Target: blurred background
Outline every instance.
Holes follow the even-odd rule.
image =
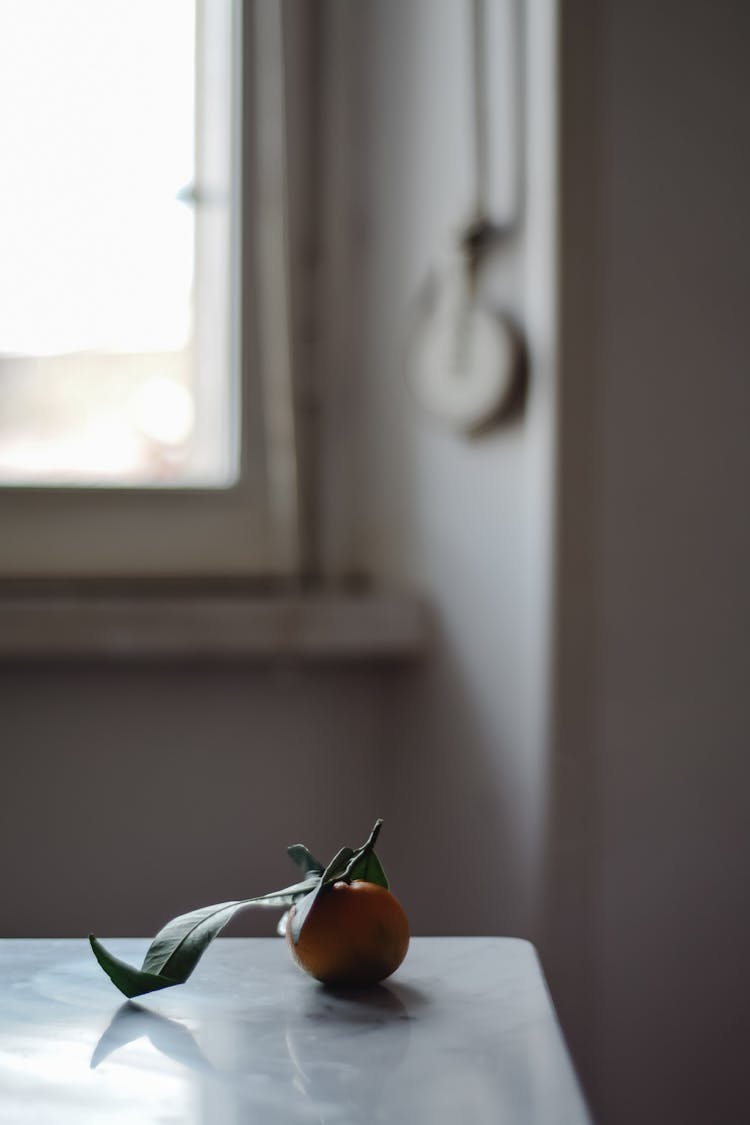
[[[245,5],[241,29],[229,4],[107,4],[109,24],[132,29],[102,71],[138,91],[154,137],[124,124],[139,107],[112,96],[77,134],[58,105],[52,142],[44,133],[45,55],[54,53],[45,4],[0,1],[8,57],[43,64],[2,69],[3,216],[0,220],[0,644],[2,936],[147,935],[188,907],[261,892],[289,881],[285,845],[301,840],[322,856],[363,840],[377,815],[386,820],[379,849],[416,934],[515,934],[535,941],[582,1084],[602,1125],[745,1121],[747,1114],[748,787],[750,560],[750,382],[744,329],[750,284],[748,6],[730,1],[371,0]],[[138,483],[156,505],[234,492],[258,505],[222,555],[189,509],[195,545],[180,548],[178,583],[139,522]],[[462,412],[475,375],[465,307],[508,318],[522,361],[502,368],[514,393],[473,427]],[[73,75],[92,74],[79,52],[115,51],[92,5],[54,4]],[[428,354],[469,388],[446,396],[411,378],[437,324],[448,336]],[[461,231],[479,217],[491,226],[475,281],[462,268]],[[315,604],[315,634],[296,642],[272,608],[282,603],[300,619]],[[70,186],[82,167],[96,180],[110,210]],[[273,933],[274,917],[245,916],[232,932]],[[425,607],[424,627],[401,629],[398,606]],[[265,622],[266,640],[238,639],[236,621]],[[266,551],[242,566],[248,527]],[[92,106],[92,91],[71,84],[71,106]],[[239,375],[231,366],[238,326],[244,329]],[[189,630],[194,602],[202,604],[199,642]],[[396,624],[372,626],[384,605]],[[224,279],[241,277],[242,305]],[[169,532],[171,507],[153,517]],[[75,155],[61,170],[56,148]]]

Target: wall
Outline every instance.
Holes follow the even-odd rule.
[[[7,743],[0,829],[10,855],[1,922],[3,933],[142,933],[187,904],[219,900],[287,880],[283,845],[301,837],[325,854],[342,840],[356,841],[378,813],[387,819],[383,845],[417,932],[530,934],[538,908],[546,742],[553,388],[549,287],[551,154],[542,104],[552,88],[540,82],[526,112],[542,121],[529,154],[534,190],[511,249],[491,264],[485,294],[532,326],[532,380],[525,414],[473,444],[444,431],[417,408],[404,387],[402,358],[411,299],[438,251],[466,213],[469,197],[469,58],[466,11],[452,2],[352,4],[326,3],[321,52],[323,103],[338,106],[323,152],[336,153],[336,130],[344,130],[350,158],[326,160],[324,171],[335,179],[339,214],[325,197],[321,271],[329,316],[323,319],[319,358],[325,390],[320,430],[327,442],[320,483],[325,511],[337,509],[320,547],[329,572],[361,569],[428,595],[434,609],[434,657],[421,666],[298,669],[250,664],[207,666],[19,667],[0,674],[0,704]],[[324,337],[343,325],[344,342]],[[529,8],[534,20],[546,6],[539,0]],[[270,927],[248,917],[244,928]],[[541,77],[549,69],[529,59]]]
[[[510,422],[474,440],[457,435],[426,414],[412,398],[405,381],[405,345],[414,320],[415,298],[429,270],[439,261],[470,211],[472,154],[469,7],[447,0],[383,1],[356,6],[361,85],[354,100],[361,107],[356,178],[362,203],[354,233],[358,248],[352,272],[361,327],[353,367],[361,376],[366,440],[361,456],[364,491],[362,556],[386,580],[418,587],[428,595],[435,617],[435,655],[430,664],[404,676],[396,687],[383,768],[389,785],[383,808],[399,847],[399,881],[419,929],[435,932],[533,933],[538,905],[541,831],[545,798],[551,562],[551,478],[554,399],[552,277],[554,273],[552,218],[554,31],[550,5],[536,2],[524,7],[533,32],[518,41],[534,47],[516,63],[530,72],[528,171],[529,190],[512,243],[488,261],[482,297],[490,306],[509,310],[530,334],[532,376],[525,411]],[[501,183],[513,154],[498,130],[504,106],[498,105],[491,173]],[[519,22],[521,7],[512,3],[495,8]]]
[[[304,668],[276,663],[268,665],[233,663],[204,666],[125,665],[4,667],[0,672],[0,711],[3,733],[0,839],[3,890],[0,918],[1,936],[149,935],[172,916],[192,907],[262,892],[293,883],[295,871],[284,853],[287,844],[302,840],[323,857],[333,855],[342,842],[361,843],[378,813],[375,772],[376,752],[382,741],[383,694],[388,678],[373,669],[332,667]],[[272,934],[277,914],[254,911],[232,924],[238,932]],[[395,854],[386,834],[383,840],[384,858]]]
[[[536,353],[528,408],[522,422],[477,444],[464,444],[418,413],[402,383],[405,307],[465,202],[465,71],[459,57],[462,6],[448,4],[368,5],[363,50],[367,76],[362,146],[362,347],[355,361],[363,376],[368,442],[363,454],[367,497],[363,555],[386,575],[427,588],[437,609],[439,645],[434,664],[401,680],[392,705],[386,806],[403,846],[398,865],[416,916],[424,928],[536,933],[563,1021],[598,1116],[603,1122],[732,1121],[745,1117],[743,1057],[734,1045],[744,1033],[743,971],[750,919],[745,885],[748,702],[746,645],[750,536],[741,483],[750,476],[749,393],[741,301],[748,291],[747,154],[748,79],[744,57],[749,9],[733,2],[718,9],[697,1],[684,5],[574,3],[561,14],[561,379],[547,360],[543,276],[545,212],[544,112],[533,117],[530,214],[513,251],[493,272],[488,292],[532,320]],[[527,5],[536,50],[555,29],[551,11]],[[547,743],[545,645],[552,642],[554,711]],[[535,66],[528,60],[530,98],[542,98],[553,67]],[[554,512],[547,497],[552,456],[558,468]],[[555,534],[551,579],[547,536]],[[554,631],[546,614],[554,588]]]
[[[750,473],[750,384],[744,321],[750,283],[748,218],[750,83],[746,59],[750,12],[745,4],[609,2],[572,4],[565,19],[563,367],[560,416],[561,436],[557,741],[544,953],[560,1008],[601,1121],[609,1123],[736,1122],[747,1118],[745,975],[750,923],[747,887],[750,697],[747,690],[747,629],[750,618],[750,529],[745,492]]]

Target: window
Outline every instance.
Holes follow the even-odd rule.
[[[289,374],[281,5],[213,0],[0,0],[0,422],[0,576],[268,574],[294,567],[294,437]]]
[[[363,579],[357,548],[360,509],[354,451],[359,440],[356,379],[349,380],[360,205],[351,155],[360,141],[356,88],[360,15],[358,7],[251,0],[0,0],[0,146],[17,149],[10,176],[0,159],[0,188],[15,219],[0,215],[0,272],[12,318],[0,308],[0,659],[263,656],[319,657],[412,656],[424,650],[425,632],[422,608],[412,596],[381,592]],[[59,178],[55,192],[37,207],[48,169]],[[53,160],[56,151],[76,155],[63,175]],[[113,266],[131,268],[129,284],[117,284]],[[248,583],[243,579],[270,576],[294,581]],[[65,277],[56,288],[46,269]],[[138,127],[130,110],[146,110]],[[29,67],[14,65],[25,50]],[[32,229],[39,214],[46,233]]]

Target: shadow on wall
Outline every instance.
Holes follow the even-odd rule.
[[[519,827],[492,726],[482,721],[466,672],[439,624],[436,651],[431,660],[391,678],[389,689],[389,729],[379,768],[383,796],[380,805],[386,824],[382,849],[397,895],[406,906],[414,933],[453,934],[528,935],[530,923],[529,887],[518,840]]]

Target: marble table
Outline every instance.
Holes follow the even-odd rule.
[[[125,1003],[98,967],[85,940],[0,940],[0,1122],[38,1125],[184,1123],[214,1125],[320,1123],[339,1125],[387,1122],[391,1125],[585,1125],[589,1120],[532,946],[520,940],[481,938],[414,938],[405,963],[386,983],[373,989],[350,992],[326,990],[294,966],[281,939],[222,938],[213,943],[188,983]],[[116,956],[139,962],[148,942],[125,938],[106,942]]]

